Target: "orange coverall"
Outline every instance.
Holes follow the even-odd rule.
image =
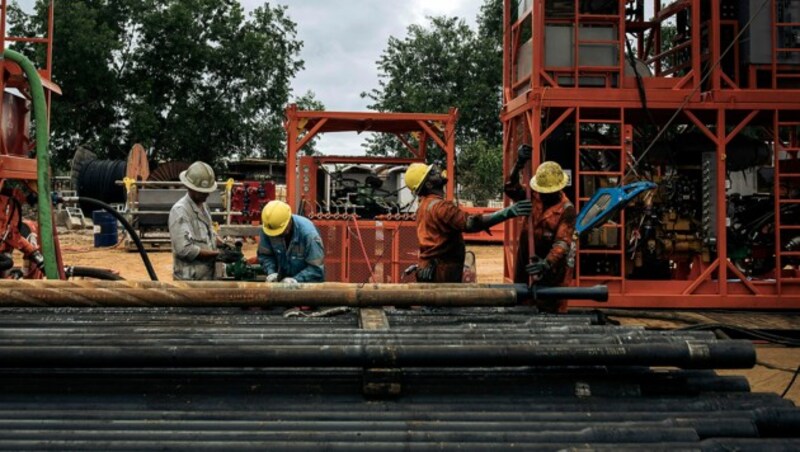
[[[432,264],[436,266],[435,274],[433,282],[444,283],[462,282],[463,270],[466,249],[463,234],[467,226],[468,215],[456,206],[453,202],[445,201],[441,196],[435,195],[420,196],[419,207],[417,211],[417,233],[420,249],[419,260],[419,267],[424,268]]]
[[[548,286],[569,286],[572,280],[573,270],[568,264],[569,253],[573,243],[573,237],[576,221],[576,209],[564,193],[560,192],[561,197],[560,201],[545,209],[538,193],[533,192],[532,200],[533,208],[531,223],[534,228],[534,245],[537,257],[547,260],[550,265],[550,270],[543,275],[539,283]],[[521,231],[518,248],[515,272],[515,283],[527,283],[529,279],[525,267],[529,261],[528,238],[528,232],[527,227]],[[504,188],[505,194],[515,201],[525,199],[526,195],[525,191],[518,183],[508,182]],[[550,312],[565,312],[567,307],[566,300],[559,301],[539,306],[542,310]]]

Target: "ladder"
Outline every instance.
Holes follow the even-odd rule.
[[[771,13],[774,24],[772,28],[772,88],[775,89],[779,87],[779,81],[785,79],[791,79],[800,80],[797,63],[793,61],[800,58],[800,47],[788,47],[784,44],[785,40],[781,38],[787,34],[794,35],[794,29],[800,29],[800,17],[790,17],[791,11],[788,10],[791,0],[772,0],[772,8]],[[793,60],[792,64],[786,65],[781,63],[781,54],[788,56]]]
[[[576,156],[575,167],[577,171],[573,178],[576,196],[575,206],[578,213],[591,198],[595,190],[585,192],[584,179],[597,181],[606,180],[609,186],[622,185],[625,174],[627,154],[632,151],[632,126],[624,124],[623,109],[615,110],[612,118],[585,118],[582,111],[579,107],[576,111]],[[605,237],[608,232],[616,235],[616,246],[602,249],[581,247],[579,242],[575,259],[576,281],[579,286],[582,281],[604,282],[617,281],[624,285],[625,257],[625,214],[623,209],[620,213],[619,222],[609,221],[599,229]],[[588,144],[586,135],[582,136],[582,129],[588,125],[594,125],[601,129],[616,130],[617,141],[612,144]],[[584,168],[581,155],[601,153],[615,160],[608,166],[614,169],[595,170]],[[608,268],[603,271],[590,272],[581,270],[581,266],[586,265],[588,260],[598,263],[598,258],[604,259],[608,262],[615,262],[614,268]],[[595,185],[594,189],[601,188]]]
[[[782,216],[783,210],[794,205],[800,206],[800,194],[796,195],[792,194],[791,187],[796,187],[799,194],[800,192],[800,121],[792,121],[782,120],[780,116],[781,112],[776,110],[775,115],[774,177],[775,223],[776,281],[779,294],[781,283],[800,283],[799,277],[782,278],[782,269],[789,261],[800,260],[800,251],[791,251],[785,250],[783,238],[793,230],[800,236],[800,224],[785,223],[789,219]]]

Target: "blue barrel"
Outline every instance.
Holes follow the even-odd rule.
[[[117,220],[113,215],[103,210],[95,210],[92,214],[92,219],[94,226],[93,230],[94,234],[94,247],[107,247],[117,245]]]

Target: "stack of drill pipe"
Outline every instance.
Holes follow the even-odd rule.
[[[710,367],[751,367],[754,359],[752,344],[719,339],[704,331],[651,331],[640,327],[604,325],[599,315],[537,315],[531,307],[387,309],[385,330],[362,330],[357,308],[332,317],[283,317],[283,309],[94,307],[0,308],[0,449],[166,449],[351,450],[482,450],[513,447],[531,450],[595,449],[600,450],[797,450],[800,446],[800,409],[775,394],[754,394],[743,376],[718,376]],[[369,398],[364,387],[375,372],[402,387],[387,399]],[[667,361],[686,369],[661,368]]]
[[[488,324],[478,329],[412,326],[370,331],[323,322],[295,321],[284,326],[273,325],[269,328],[250,324],[207,324],[198,326],[194,323],[174,322],[164,325],[156,323],[146,327],[119,325],[103,322],[93,327],[88,324],[43,323],[34,328],[11,326],[0,326],[0,366],[7,367],[205,367],[363,367],[367,366],[402,367],[545,366],[583,365],[588,366],[672,366],[686,368],[732,368],[753,366],[755,359],[754,349],[748,341],[719,341],[709,332],[687,332],[668,334],[635,328],[616,328],[572,322],[554,323],[546,319],[519,324]],[[317,328],[295,328],[298,323],[316,324]],[[248,315],[243,310],[239,317]]]
[[[451,449],[484,450],[513,447],[527,449],[556,450],[571,448],[639,449],[674,450],[792,450],[800,445],[796,435],[799,411],[780,397],[754,394],[707,394],[664,397],[596,397],[508,395],[475,395],[467,388],[445,394],[417,394],[400,400],[367,402],[349,393],[299,393],[273,386],[270,391],[242,393],[214,392],[183,394],[151,392],[144,394],[121,390],[111,396],[97,392],[46,394],[36,398],[28,394],[0,394],[0,446],[11,449],[123,449],[184,448],[194,450],[227,448],[367,450],[382,449]]]

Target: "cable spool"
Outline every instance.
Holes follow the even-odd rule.
[[[146,180],[149,175],[149,168],[146,153],[141,145],[135,144],[131,150],[126,160],[105,160],[97,159],[95,154],[83,147],[79,147],[73,159],[71,177],[78,196],[97,199],[108,204],[126,203],[126,192],[123,186],[116,183],[127,177],[138,181]],[[92,208],[82,204],[81,208],[86,216],[90,216]]]
[[[125,202],[125,191],[123,186],[116,185],[115,182],[123,179],[126,175],[126,169],[127,163],[123,160],[101,160],[97,159],[89,162],[84,165],[80,173],[78,186],[76,188],[78,196],[94,198],[110,204]]]

